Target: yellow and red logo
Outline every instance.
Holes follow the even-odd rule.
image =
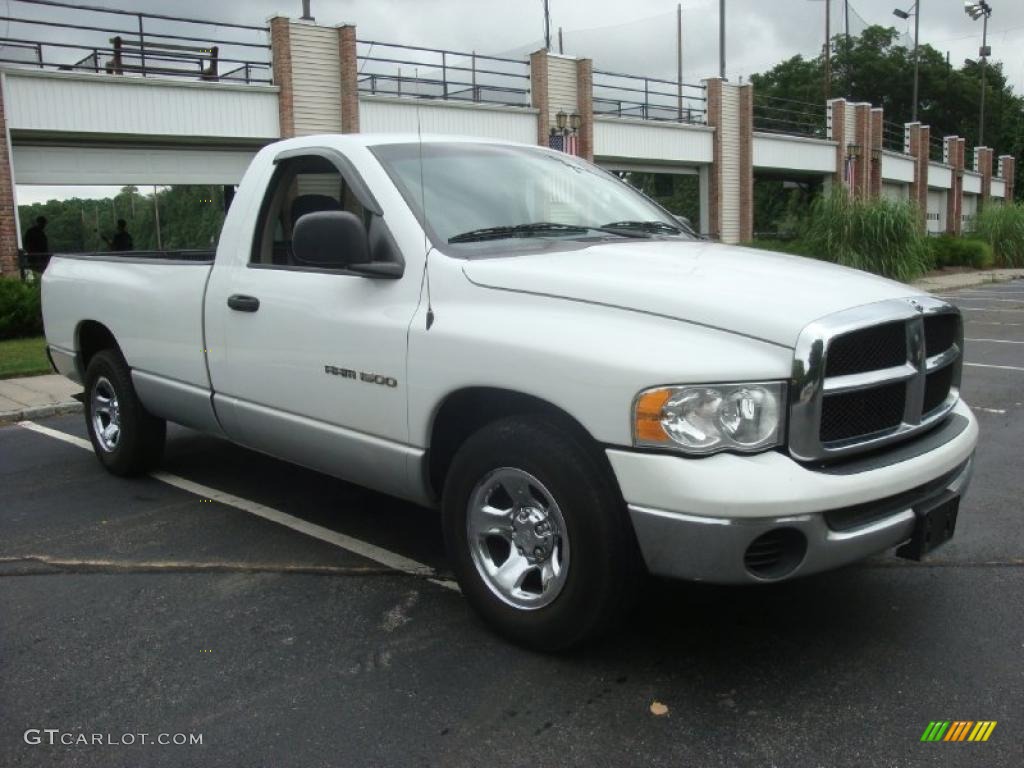
[[[988,741],[998,721],[931,721],[926,728],[920,739],[923,742],[935,742],[939,741],[954,742],[961,742],[965,741],[974,742]]]

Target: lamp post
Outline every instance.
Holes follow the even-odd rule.
[[[896,8],[893,12],[895,16],[904,20],[908,19],[912,13],[915,18],[914,41],[913,57],[914,63],[914,71],[912,105],[912,122],[918,122],[919,80],[919,34],[920,4],[921,0],[917,0],[908,12]]]
[[[983,38],[982,45],[979,50],[981,73],[981,85],[978,146],[984,146],[984,122],[986,79],[987,56],[991,55],[991,50],[987,44],[987,22],[992,13],[992,9],[986,0],[965,0],[964,7],[965,13],[973,20],[983,19]]]

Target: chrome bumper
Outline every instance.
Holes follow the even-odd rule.
[[[861,526],[836,531],[828,525],[825,511],[766,518],[707,517],[683,514],[630,504],[628,508],[645,561],[651,573],[667,577],[723,584],[760,583],[778,581],[840,567],[895,547],[909,539],[915,524],[914,508],[924,505],[948,492],[964,493],[970,481],[974,461],[973,454],[952,478],[937,486],[933,485],[917,495],[902,494],[899,498],[899,507],[883,517]],[[802,534],[807,546],[802,556],[778,578],[759,576],[748,569],[745,558],[749,546],[761,535],[781,529],[792,529]],[[878,499],[878,505],[885,505],[888,499]]]

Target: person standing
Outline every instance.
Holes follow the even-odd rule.
[[[30,254],[44,254],[49,253],[48,237],[45,232],[47,221],[46,217],[41,216],[36,219],[35,225],[29,228],[25,233],[23,239],[23,243],[25,251]]]
[[[126,220],[122,218],[117,220],[117,230],[112,237],[102,236],[104,240],[112,251],[130,251],[134,250],[133,239],[126,229],[127,224]]]

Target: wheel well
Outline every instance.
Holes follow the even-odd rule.
[[[576,419],[559,407],[543,399],[513,391],[486,387],[475,387],[456,391],[447,397],[437,412],[432,427],[427,457],[430,486],[436,498],[440,498],[448,471],[457,450],[466,439],[487,424],[509,416],[531,414],[544,415],[574,434],[599,456],[599,460],[612,472],[601,446]]]
[[[77,347],[83,380],[91,358],[97,353],[106,349],[114,349],[120,352],[120,348],[110,330],[99,322],[89,320],[81,323],[78,328],[77,335]]]

